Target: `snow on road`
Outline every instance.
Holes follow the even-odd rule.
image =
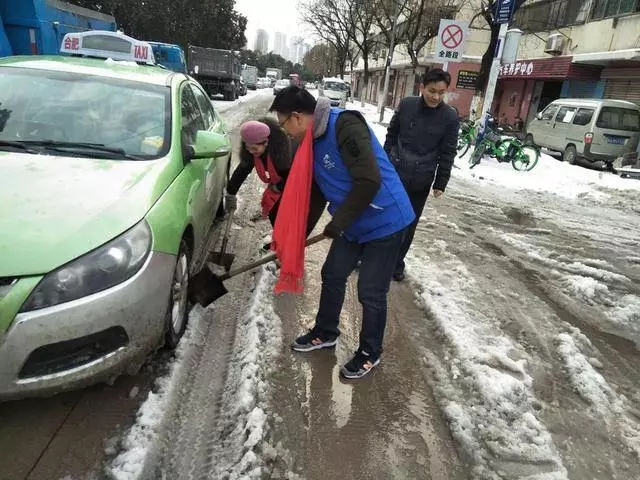
[[[640,343],[640,217],[637,210],[640,182],[567,164],[544,154],[533,172],[519,172],[488,158],[471,171],[465,158],[459,159],[446,194],[438,199],[429,199],[406,265],[416,305],[398,326],[394,323],[386,345],[385,359],[368,382],[349,384],[349,391],[366,405],[376,404],[373,417],[384,429],[386,415],[398,416],[405,403],[381,402],[386,377],[411,376],[404,368],[414,368],[428,381],[464,464],[469,465],[469,479],[563,480],[569,478],[640,479],[640,376],[637,347]],[[312,367],[294,357],[282,359],[283,337],[296,334],[284,331],[272,299],[273,272],[264,267],[255,277],[245,276],[233,286],[236,293],[206,310],[193,310],[189,328],[170,371],[140,410],[136,424],[122,442],[123,449],[109,467],[113,478],[265,478],[278,460],[290,478],[289,465],[324,456],[303,451],[306,444],[315,445],[307,425],[337,425],[336,430],[321,428],[328,453],[351,448],[339,435],[342,428],[357,426],[357,438],[375,438],[377,425],[359,425],[350,421],[362,404],[337,413],[326,413],[319,401],[316,413],[286,388],[292,375],[304,384],[304,399],[324,398],[329,392],[313,392],[310,381],[302,382],[301,373]],[[233,103],[213,102],[231,129],[245,119],[265,114],[272,91],[263,89]],[[245,193],[235,231],[243,230],[236,250],[249,259],[265,231],[247,220],[260,190],[253,184]],[[280,388],[276,397],[295,413],[302,410],[307,422],[274,418],[274,373],[278,373]],[[321,375],[336,362],[332,358],[316,357],[314,385],[334,384]],[[379,124],[375,107],[368,105],[362,111],[383,143],[387,126]],[[312,318],[316,300],[307,295],[298,314],[306,321]],[[353,465],[344,465],[344,478],[358,478]],[[318,277],[321,263],[317,258],[306,274]],[[320,468],[306,470],[310,478],[320,478]],[[284,319],[297,321],[295,304]],[[278,365],[289,365],[291,372],[273,372]],[[291,433],[289,439],[277,437],[282,431]],[[388,123],[392,112],[386,109],[384,123]],[[342,346],[336,355],[348,355]],[[425,466],[424,478],[433,478]],[[438,445],[449,445],[442,436]],[[418,358],[406,358],[415,350]]]

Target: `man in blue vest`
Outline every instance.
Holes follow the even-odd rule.
[[[401,249],[407,228],[415,218],[411,204],[398,175],[375,136],[360,113],[331,107],[329,100],[323,97],[317,100],[307,91],[296,86],[291,86],[278,93],[270,109],[276,112],[281,127],[293,138],[302,139],[310,125],[313,129],[313,177],[328,202],[332,218],[323,233],[333,240],[322,270],[322,288],[315,326],[310,332],[297,338],[292,346],[293,350],[303,352],[335,347],[339,333],[339,317],[345,297],[346,281],[359,262],[358,297],[363,309],[362,327],[357,351],[354,356],[340,371],[345,378],[361,378],[379,364],[387,315],[387,296],[391,280]]]

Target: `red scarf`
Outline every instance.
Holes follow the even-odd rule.
[[[312,180],[313,148],[312,126],[310,126],[296,152],[282,197],[273,231],[271,248],[276,254],[281,263],[280,273],[274,289],[275,294],[284,292],[299,293],[303,291],[304,260],[307,220],[309,209]]]
[[[267,155],[266,162],[267,167],[266,169],[263,161],[260,156],[254,156],[254,164],[257,174],[264,183],[269,184],[276,184],[281,183],[282,179],[277,172],[269,155]],[[261,202],[262,210],[262,215],[266,218],[283,193],[272,190],[268,185],[263,194]]]

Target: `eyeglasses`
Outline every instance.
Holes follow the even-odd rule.
[[[295,115],[297,115],[297,112],[292,112],[281,122],[279,122],[279,124],[280,128],[284,128],[284,125]]]

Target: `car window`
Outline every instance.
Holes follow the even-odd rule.
[[[345,84],[338,82],[325,82],[324,87],[322,88],[329,90],[342,91],[346,91],[346,88]]]
[[[204,123],[201,112],[196,99],[189,85],[185,84],[182,89],[181,96],[181,106],[182,124],[183,140],[190,144],[192,144],[195,140],[197,131],[205,129]]]
[[[541,121],[542,120],[551,120],[554,116],[558,109],[558,105],[549,105],[542,113]]]
[[[608,129],[631,131],[640,131],[640,114],[637,110],[617,107],[603,107],[601,110],[596,123],[597,127]]]
[[[573,120],[573,124],[583,126],[588,124],[592,119],[595,110],[591,108],[580,108],[575,115]]]
[[[577,108],[575,107],[562,106],[559,110],[555,118],[556,122],[565,123],[571,123],[576,112]]]
[[[128,154],[150,159],[165,155],[170,146],[171,117],[170,90],[167,86],[152,85],[126,80],[63,71],[28,69],[6,67],[0,69],[0,141],[43,142],[41,141],[94,144],[121,149]],[[105,158],[97,153],[87,151],[82,157]],[[48,151],[52,155],[57,155],[55,151]]]
[[[196,85],[191,84],[191,87],[202,113],[205,129],[210,129],[214,125],[215,121],[215,116],[211,102],[206,94]]]

